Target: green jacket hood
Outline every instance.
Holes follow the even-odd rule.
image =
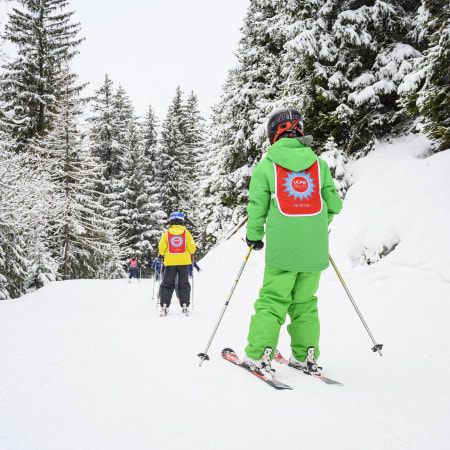
[[[267,158],[271,161],[282,167],[295,172],[307,169],[316,161],[317,157],[311,148],[306,146],[296,139],[292,138],[282,138],[271,146],[268,151]]]

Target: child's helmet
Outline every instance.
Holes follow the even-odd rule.
[[[180,225],[184,224],[185,218],[182,212],[174,212],[170,215],[169,220],[169,224],[174,225]]]
[[[269,118],[267,126],[267,132],[270,144],[274,143],[282,137],[294,138],[303,136],[303,120],[301,114],[293,109],[288,108],[275,111]]]

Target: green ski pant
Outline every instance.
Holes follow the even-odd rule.
[[[315,346],[315,357],[319,357],[319,347],[320,325],[318,314],[316,293],[318,289],[321,272],[292,272],[280,270],[266,265],[264,275],[263,285],[259,293],[259,298],[255,303],[255,313],[251,319],[248,337],[248,344],[244,352],[252,359],[260,359],[266,347],[270,347],[275,350],[278,342],[280,329],[284,322],[288,313],[291,321],[287,328],[291,338],[292,353],[297,360],[303,361],[307,354],[307,347]]]

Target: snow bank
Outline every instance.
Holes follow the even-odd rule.
[[[390,143],[383,143],[366,157],[349,164],[346,175],[355,182],[345,198],[344,212],[335,221],[332,226],[333,240],[332,238],[333,251],[348,257],[346,262],[354,266],[378,262],[378,267],[384,267],[386,263],[434,272],[445,281],[450,282],[450,240],[447,233],[450,228],[450,210],[448,198],[450,190],[450,152],[430,153],[430,144],[426,137],[422,135],[402,138]]]

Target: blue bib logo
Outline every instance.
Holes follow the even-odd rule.
[[[171,239],[171,245],[176,248],[180,248],[184,241],[182,237],[177,235],[178,236],[173,236]]]
[[[317,192],[313,189],[317,186],[313,182],[312,176],[304,171],[298,172],[288,172],[286,173],[287,177],[282,179],[287,182],[281,185],[287,188],[283,191],[288,193],[288,197],[293,196],[294,200],[299,199],[301,202],[304,199],[312,198],[313,193]]]

